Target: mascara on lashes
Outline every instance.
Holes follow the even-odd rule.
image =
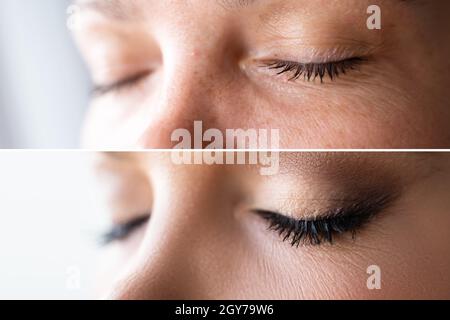
[[[397,196],[393,194],[380,195],[366,197],[366,200],[358,201],[348,206],[339,207],[326,211],[313,219],[296,219],[280,213],[258,209],[252,211],[259,215],[269,223],[268,229],[277,232],[284,242],[289,240],[291,246],[298,247],[302,244],[319,245],[323,243],[328,243],[333,244],[334,238],[345,233],[351,233],[354,240],[357,231],[370,221],[373,217],[388,207]],[[114,226],[100,237],[100,244],[104,246],[116,241],[124,240],[138,228],[148,222],[150,215],[143,215],[126,223]]]
[[[394,195],[380,195],[362,201],[356,202],[350,205],[328,210],[314,219],[296,219],[279,213],[262,210],[253,211],[270,223],[268,229],[277,232],[284,242],[289,241],[292,246],[298,247],[302,244],[308,245],[319,245],[323,243],[328,243],[333,244],[334,238],[345,233],[351,233],[354,240],[356,233],[376,215],[385,209],[394,199]]]
[[[99,241],[100,245],[105,246],[111,243],[116,241],[123,240],[129,236],[134,231],[141,226],[148,222],[150,215],[142,215],[125,223],[116,225],[112,227],[108,231],[101,235]]]

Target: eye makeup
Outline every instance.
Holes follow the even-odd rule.
[[[139,228],[147,223],[150,219],[150,215],[142,215],[127,222],[113,226],[110,229],[100,236],[99,242],[103,247],[117,241],[121,241],[126,239],[128,237],[135,231]]]
[[[372,224],[381,214],[395,212],[390,210],[404,194],[404,190],[420,177],[426,177],[429,173],[429,156],[395,153],[372,153],[368,154],[356,153],[289,153],[280,157],[280,173],[274,176],[266,177],[255,175],[253,167],[247,169],[240,167],[237,175],[243,198],[237,203],[240,221],[254,231],[262,227],[269,229],[260,233],[262,241],[268,242],[280,240],[289,244],[293,247],[344,244],[350,244],[347,240],[359,241],[357,235],[366,235],[366,226],[369,233],[376,224]],[[142,205],[143,201],[151,196],[151,191],[142,193],[143,197],[134,198],[127,195],[124,199],[127,205],[114,206],[115,223],[112,228],[101,236],[101,244],[106,245],[116,242],[125,241],[149,221],[151,204]],[[132,195],[138,193],[139,189],[133,189]],[[388,223],[388,219],[379,222]],[[135,181],[129,186],[136,186]],[[214,201],[206,199],[202,201]]]
[[[277,233],[281,237],[283,242],[289,242],[291,246],[298,248],[301,245],[320,245],[324,243],[333,244],[336,238],[347,233],[351,234],[354,240],[357,232],[373,219],[373,217],[381,212],[392,203],[395,197],[392,195],[380,195],[382,196],[372,197],[365,200],[355,202],[346,206],[342,206],[326,210],[313,218],[301,219],[297,219],[281,213],[258,209],[253,211],[269,223],[268,229]],[[139,228],[147,223],[150,219],[150,215],[142,215],[127,222],[113,226],[110,230],[101,235],[100,244],[105,246],[117,241],[123,241]]]
[[[333,244],[336,237],[349,233],[351,234],[353,239],[355,239],[356,233],[376,215],[385,209],[391,204],[395,197],[392,195],[382,195],[378,196],[372,196],[364,200],[355,202],[346,206],[342,206],[326,210],[313,218],[297,219],[280,213],[262,210],[255,210],[253,211],[269,223],[268,229],[276,232],[281,237],[283,242],[288,241],[292,247],[298,247],[301,245],[319,245],[325,243]]]

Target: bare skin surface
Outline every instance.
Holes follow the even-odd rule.
[[[89,148],[172,148],[171,133],[178,128],[192,129],[195,120],[203,120],[204,127],[222,130],[235,128],[280,129],[280,148],[450,148],[450,92],[447,87],[450,82],[450,19],[450,2],[443,0],[402,1],[398,0],[333,0],[185,1],[130,0],[124,1],[79,1],[82,11],[75,37],[91,71],[94,83],[99,86],[86,120],[83,145]],[[287,61],[306,64],[316,64],[343,61],[357,58],[362,59],[360,63],[332,80],[326,74],[322,84],[319,78],[307,80],[302,77],[292,81],[293,72],[277,75],[278,71],[268,67],[267,62]],[[382,13],[382,30],[369,30],[366,25],[368,5],[378,4]]]

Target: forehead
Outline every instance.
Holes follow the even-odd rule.
[[[280,8],[284,7],[304,9],[309,6],[323,10],[329,9],[331,11],[338,6],[350,9],[355,7],[355,5],[367,2],[367,5],[376,4],[392,7],[391,6],[412,4],[425,1],[423,0],[379,0],[370,2],[365,0],[306,0],[285,1],[281,0],[208,0],[208,6],[212,6],[215,9],[219,9],[232,11],[247,8],[259,9],[263,6],[270,6],[270,8]],[[84,8],[96,11],[110,18],[124,20],[140,18],[144,18],[152,13],[151,7],[162,4],[157,0],[77,0],[76,4]],[[182,0],[164,1],[164,7],[174,6],[187,7],[194,7],[197,2],[199,8],[205,7],[205,0],[190,1]]]

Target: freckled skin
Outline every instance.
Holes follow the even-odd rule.
[[[87,116],[83,140],[86,147],[125,147],[172,148],[171,133],[178,128],[192,129],[194,120],[202,120],[205,128],[230,129],[235,128],[280,129],[281,148],[450,148],[450,94],[448,87],[450,80],[450,38],[449,1],[439,0],[409,4],[392,1],[363,1],[357,0],[335,1],[267,1],[237,9],[219,5],[214,1],[178,1],[136,1],[141,17],[130,22],[113,20],[88,12],[84,15],[82,27],[76,30],[75,36],[92,72],[95,81],[103,84],[121,80],[143,70],[151,70],[153,74],[136,85],[94,100]],[[302,81],[288,82],[289,75],[279,76],[262,68],[259,59],[297,59],[306,62],[340,51],[342,56],[367,56],[367,62],[333,81],[325,79],[324,84]],[[382,11],[382,30],[368,30],[366,26],[368,4],[378,4]]]
[[[260,177],[252,166],[208,166],[174,165],[167,153],[151,153],[114,161],[114,165],[100,165],[100,172],[121,176],[116,181],[126,186],[139,184],[140,188],[131,194],[116,192],[112,210],[112,219],[133,219],[139,207],[152,209],[150,222],[133,233],[126,239],[106,247],[98,280],[98,295],[104,297],[123,299],[413,299],[450,299],[450,253],[449,249],[450,201],[448,195],[450,172],[450,155],[411,155],[407,157],[388,155],[359,154],[359,160],[352,159],[352,155],[332,155],[321,160],[316,156],[291,153],[281,157],[281,166],[289,165],[291,170],[281,170],[278,176]],[[354,241],[350,234],[336,238],[333,245],[327,244],[319,246],[304,245],[294,249],[275,232],[268,230],[266,222],[248,210],[252,207],[273,208],[283,211],[302,207],[305,200],[320,199],[319,207],[325,206],[332,194],[331,190],[345,190],[343,184],[351,187],[384,183],[385,175],[391,177],[403,190],[396,202],[358,232]],[[381,290],[367,289],[367,267],[377,265],[381,271]],[[280,201],[288,194],[292,197],[290,202]],[[101,161],[111,162],[108,156]]]

